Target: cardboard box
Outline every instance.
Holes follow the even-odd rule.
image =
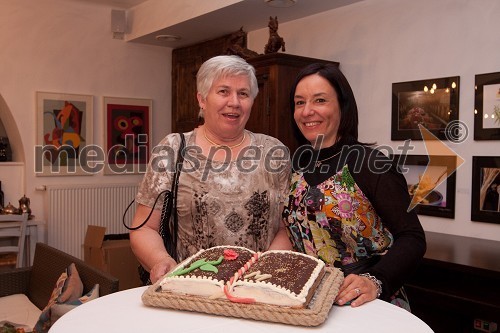
[[[138,275],[138,269],[139,263],[131,249],[129,239],[117,239],[120,235],[111,235],[115,239],[107,240],[105,238],[106,227],[89,225],[85,236],[84,245],[84,261],[97,268],[110,274],[119,279],[119,289],[123,290],[137,287],[142,285]]]

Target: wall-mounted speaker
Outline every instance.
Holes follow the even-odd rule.
[[[113,38],[119,39],[123,39],[124,34],[126,31],[126,14],[124,10],[111,10],[111,30],[113,34]]]

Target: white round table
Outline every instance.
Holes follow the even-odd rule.
[[[327,319],[322,325],[315,327],[306,327],[227,317],[144,306],[140,298],[147,287],[140,287],[119,292],[99,298],[79,306],[63,316],[52,326],[49,333],[123,332],[170,332],[181,333],[194,332],[203,333],[240,332],[279,333],[309,332],[314,331],[323,332],[378,333],[434,333],[427,324],[407,311],[383,301],[376,300],[356,308],[348,306],[333,306]]]

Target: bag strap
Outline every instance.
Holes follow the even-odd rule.
[[[172,180],[171,190],[169,195],[165,195],[161,215],[159,230],[159,232],[163,240],[166,250],[173,259],[177,261],[178,258],[177,253],[178,225],[177,202],[177,196],[180,174],[183,167],[184,157],[185,137],[183,133],[179,133],[180,137],[180,143],[175,168],[175,173]],[[173,222],[171,222],[171,217],[173,217]]]
[[[162,222],[164,214],[163,212],[166,202],[170,201],[169,199],[173,191],[177,192],[178,181],[179,175],[182,169],[182,164],[184,160],[185,137],[183,133],[179,133],[180,137],[180,144],[176,163],[175,168],[175,173],[173,178],[172,183],[171,189],[163,190],[158,194],[148,215],[143,222],[139,225],[135,227],[131,227],[126,224],[125,219],[126,215],[130,208],[134,204],[135,198],[131,201],[125,210],[122,216],[122,223],[126,229],[131,230],[138,230],[146,224],[150,218],[158,201],[162,194],[165,194],[162,210],[161,220]],[[175,208],[176,206],[176,200],[175,202]],[[161,223],[160,226],[161,229]]]

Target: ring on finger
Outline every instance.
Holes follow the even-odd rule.
[[[359,288],[355,288],[354,290],[356,293],[357,298],[361,293],[361,292]]]

